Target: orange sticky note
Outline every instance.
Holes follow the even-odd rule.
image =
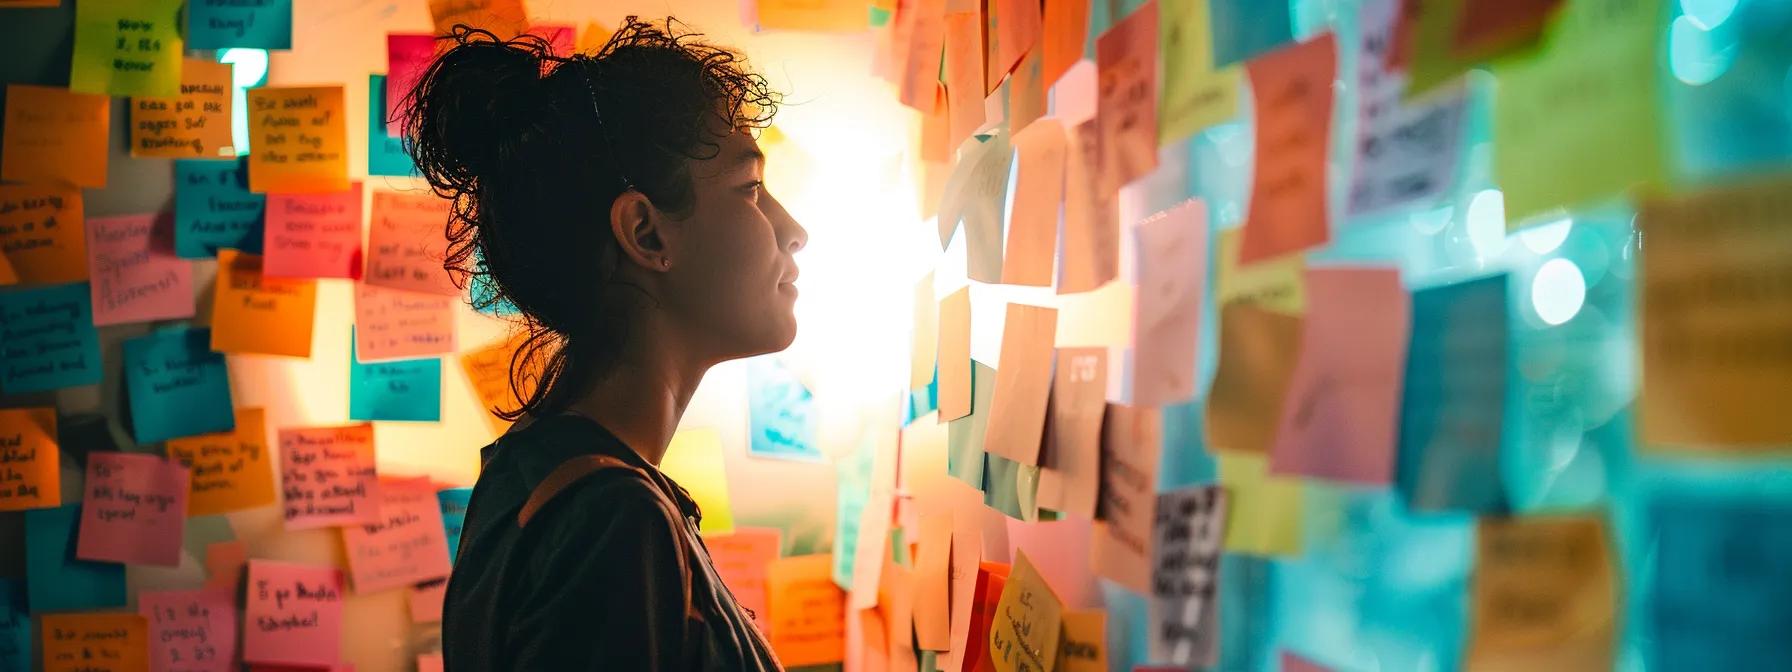
[[[260,408],[237,409],[234,431],[171,439],[167,441],[167,456],[191,469],[188,516],[212,515],[273,504],[275,500],[271,461],[269,457],[264,410]]]
[[[1089,0],[1045,0],[1039,49],[1042,61],[1041,80],[1045,88],[1049,88],[1085,55],[1089,15]]]
[[[1086,519],[1095,518],[1099,493],[1102,426],[1105,413],[1108,363],[1106,347],[1059,349],[1050,398],[1050,427],[1046,434],[1048,446],[1043,459],[1037,495],[1039,507]]]
[[[997,28],[995,40],[997,49],[996,62],[991,64],[992,72],[1006,74],[1014,69],[1039,41],[1042,28],[1042,18],[1039,0],[992,0],[991,4],[998,5],[994,14],[1000,18],[995,23]]]
[[[772,621],[771,644],[781,663],[789,667],[796,667],[841,662],[845,652],[845,594],[833,581],[831,575],[833,560],[828,553],[782,558],[772,563],[767,570],[768,605]]]
[[[938,421],[943,423],[970,415],[972,411],[972,389],[970,344],[971,312],[969,288],[964,286],[941,301],[939,312],[938,365],[939,369],[939,410]]]
[[[1157,472],[1162,440],[1161,415],[1156,408],[1110,405],[1101,448],[1102,476],[1098,516],[1101,523],[1095,530],[1093,559],[1096,572],[1141,595],[1151,596],[1151,538],[1155,516]]]
[[[209,589],[223,589],[234,595],[241,579],[248,560],[248,553],[246,543],[240,541],[210,543],[206,548],[205,564],[207,576],[205,587]]]
[[[954,504],[963,504],[955,507],[952,522],[952,555],[948,571],[950,648],[944,669],[954,671],[960,668],[974,615],[980,575],[979,568],[983,554],[983,540],[980,511],[981,493],[968,486],[960,484],[955,490]]]
[[[107,182],[110,99],[106,95],[75,93],[62,88],[9,84],[7,88],[4,135],[0,140],[0,179],[21,182],[49,182],[80,187],[102,188]]]
[[[1019,134],[1044,115],[1047,109],[1046,87],[1042,77],[1043,73],[1041,56],[1037,49],[1027,53],[1012,73],[1007,84],[1008,92],[1007,105],[1009,118],[1008,123],[1011,132]]]
[[[889,671],[903,671],[917,669],[918,664],[912,626],[916,595],[914,589],[914,571],[905,566],[900,565],[885,557],[879,589],[879,606],[876,611],[884,615],[885,638],[888,649],[887,664]]]
[[[363,424],[335,427],[285,428],[278,432],[282,464],[281,480],[283,492],[285,528],[291,530],[341,525],[378,524],[381,520],[380,504],[372,424]]]
[[[769,637],[771,621],[768,606],[767,576],[770,564],[778,558],[781,546],[781,529],[737,527],[729,534],[704,536],[703,541],[715,569],[740,606],[747,610],[754,624]]]
[[[613,30],[596,21],[587,21],[580,30],[575,47],[577,53],[588,54],[595,54],[607,44],[613,35]]]
[[[166,97],[137,97],[130,100],[131,154],[137,157],[173,158],[215,158],[236,156],[232,135],[233,81],[231,64],[208,59],[186,58],[182,64],[178,95]]]
[[[513,389],[510,375],[513,357],[523,340],[524,333],[517,333],[504,340],[464,353],[460,357],[460,363],[495,433],[504,433],[512,423],[497,416],[496,411],[512,411],[521,407],[522,400]]]
[[[249,189],[254,193],[288,192],[300,193],[341,192],[350,189],[347,165],[346,111],[342,86],[316,87],[262,87],[247,91],[248,125],[250,132]]]
[[[1010,303],[1006,310],[1000,362],[985,441],[985,451],[1027,465],[1036,465],[1042,443],[1052,371],[1057,315],[1056,309]]]
[[[1323,244],[1329,240],[1329,224],[1326,197],[1326,156],[1329,146],[1336,54],[1334,35],[1328,34],[1260,56],[1246,63],[1256,108],[1256,145],[1251,198],[1247,213],[1238,262],[1248,264]]]
[[[869,26],[869,3],[862,0],[757,0],[756,7],[758,26],[765,30],[786,30],[810,32],[861,32]]]
[[[985,121],[983,81],[983,54],[979,37],[981,28],[977,14],[970,12],[947,12],[944,21],[944,69],[950,125],[948,144],[956,148],[973,134]]]
[[[1064,611],[1061,620],[1063,630],[1054,672],[1107,672],[1108,666],[1106,654],[1106,611],[1101,609]]]
[[[428,0],[437,36],[451,34],[457,23],[492,32],[500,39],[508,39],[521,34],[527,29],[528,21],[523,0]]]
[[[356,357],[362,362],[410,359],[451,354],[456,348],[453,305],[457,298],[380,287],[357,282],[355,295]]]
[[[182,16],[185,3],[181,0],[90,0],[75,5],[74,40],[69,81],[71,91],[122,96],[175,96],[179,91],[184,49]]]
[[[919,525],[919,550],[914,578],[915,595],[913,622],[917,644],[922,650],[943,651],[950,649],[950,589],[949,576],[952,554],[952,535],[954,512],[948,509],[933,514],[922,514]]]
[[[306,357],[310,356],[315,303],[316,281],[311,279],[284,279],[263,277],[261,257],[220,248],[213,309],[212,350],[235,354],[262,354]]]
[[[974,601],[972,606],[968,636],[961,646],[955,646],[962,669],[980,672],[994,672],[995,668],[989,645],[989,631],[996,616],[999,601],[1011,568],[1007,563],[982,562],[978,568]]]
[[[1611,669],[1618,616],[1617,588],[1604,522],[1596,516],[1563,517],[1483,518],[1478,522],[1471,622],[1474,626],[1463,669],[1476,671]]]
[[[1001,278],[1003,284],[1038,286],[1051,286],[1058,243],[1059,206],[1063,195],[1067,138],[1063,127],[1056,119],[1046,118],[1029,125],[1013,137],[1018,156],[1018,170],[1014,204],[1008,228]]]
[[[1300,351],[1303,319],[1247,303],[1230,303],[1220,309],[1219,361],[1213,382],[1207,396],[1205,425],[1209,446],[1218,449],[1263,454],[1273,446],[1283,403]]]
[[[149,641],[147,620],[139,614],[124,612],[48,614],[41,617],[43,672],[149,672]]]
[[[59,447],[57,441],[56,412],[53,407],[0,409],[0,511],[18,511],[37,508],[53,508],[61,505]]]
[[[1197,199],[1183,202],[1138,224],[1135,230],[1137,255],[1138,291],[1135,299],[1132,404],[1148,406],[1172,405],[1193,399],[1196,392],[1196,361],[1200,311],[1205,288],[1207,249],[1206,205]]]
[[[1116,192],[1107,189],[1102,164],[1101,133],[1098,120],[1090,120],[1077,125],[1068,132],[1064,189],[1064,241],[1058,288],[1059,294],[1085,292],[1097,289],[1117,277],[1119,264],[1118,201]]]
[[[1156,94],[1158,22],[1158,4],[1153,0],[1141,6],[1100,36],[1097,41],[1098,94],[1097,119],[1101,133],[1104,188],[1113,191],[1152,172],[1157,166],[1157,105]]]
[[[395,289],[458,297],[459,291],[443,266],[447,245],[445,227],[448,217],[448,203],[431,192],[420,190],[409,192],[377,191],[373,194],[367,250],[366,271],[361,279],[368,284]]]
[[[915,0],[912,11],[915,13],[913,31],[909,34],[908,57],[900,84],[900,99],[903,104],[924,112],[941,113],[945,98],[934,99],[940,80],[940,71],[945,38],[946,0]]]
[[[0,286],[18,284],[20,280],[10,261],[2,254],[0,254]]]
[[[354,588],[359,595],[445,578],[450,571],[446,534],[440,507],[434,488],[426,477],[405,479],[387,479],[379,484],[378,518],[375,522],[343,526],[342,535]]]

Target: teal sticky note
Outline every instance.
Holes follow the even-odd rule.
[[[76,558],[77,525],[80,517],[81,505],[73,504],[55,508],[26,510],[25,515],[26,539],[25,550],[29,610],[35,614],[120,607],[126,604],[125,569],[121,564],[83,561]]]
[[[437,358],[361,363],[357,358],[351,329],[350,384],[350,419],[360,421],[440,421],[441,360]]]
[[[997,510],[1012,518],[1028,521],[1038,521],[1039,515],[1036,496],[1040,469],[1037,465],[1026,465],[995,454],[986,454],[984,498],[985,505]]]
[[[939,371],[936,363],[930,383],[924,388],[910,390],[905,403],[904,425],[911,423],[917,418],[938,410],[939,404]]]
[[[210,328],[161,330],[124,342],[124,362],[133,433],[138,443],[147,444],[175,438],[234,430],[234,410],[224,355],[210,350]]]
[[[973,360],[971,374],[973,391],[971,415],[948,422],[948,471],[950,475],[980,490],[984,489],[985,479],[984,438],[987,428],[988,412],[992,401],[996,378],[994,369]]]
[[[1411,509],[1418,511],[1457,511],[1499,513],[1508,507],[1500,459],[1508,370],[1507,276],[1501,275],[1423,290],[1413,293],[1410,336],[1405,372],[1395,484]]]
[[[1210,0],[1209,7],[1211,21],[1213,61],[1216,68],[1248,60],[1293,41],[1293,23],[1290,3],[1282,0]]]
[[[369,75],[369,109],[367,171],[370,176],[414,176],[418,175],[413,159],[404,149],[402,138],[390,136],[386,131],[387,125],[383,115],[386,109],[386,76],[381,74]]]
[[[224,49],[238,47],[277,50],[291,49],[293,0],[189,0],[186,4],[188,19],[187,49]]]
[[[1764,661],[1786,661],[1792,653],[1792,589],[1792,576],[1786,572],[1786,559],[1792,556],[1792,507],[1782,498],[1736,495],[1698,495],[1677,493],[1659,496],[1648,505],[1653,544],[1648,624],[1653,630],[1650,670],[1733,670],[1762,669]]]
[[[773,357],[760,357],[748,361],[748,397],[750,416],[750,433],[749,454],[753,456],[819,462],[824,458],[816,437],[816,420],[812,393],[790,369]]]
[[[177,256],[183,258],[215,258],[219,248],[229,248],[260,255],[263,247],[266,195],[248,191],[247,174],[247,157],[232,161],[185,159],[175,161],[175,189],[174,248]]]
[[[437,492],[438,501],[441,509],[446,532],[449,554],[451,562],[457,557],[460,541],[473,487],[444,489]]]
[[[0,393],[14,395],[100,383],[102,372],[97,332],[93,324],[90,290],[87,282],[0,291]]]
[[[31,668],[31,624],[26,604],[26,593],[23,583],[16,579],[0,579],[0,672],[29,672]]]
[[[832,551],[833,565],[831,573],[833,581],[844,590],[850,589],[858,539],[860,518],[868,499],[876,449],[875,438],[865,433],[854,450],[839,458],[836,464],[836,527]]]

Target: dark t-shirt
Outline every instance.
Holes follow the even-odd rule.
[[[483,451],[486,463],[470,500],[458,556],[447,590],[443,626],[443,649],[447,672],[481,672],[503,670],[781,670],[765,641],[714,572],[696,531],[697,506],[682,489],[596,423],[578,416],[564,415],[540,420],[509,433]],[[611,455],[647,473],[648,479],[623,469],[603,470],[568,487],[520,527],[516,516],[536,486],[565,460],[591,454]],[[677,534],[687,537],[693,614],[684,610],[685,582],[678,559],[681,546]],[[684,517],[683,525],[672,522],[655,489],[674,502]]]

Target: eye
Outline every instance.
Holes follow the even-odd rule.
[[[765,183],[760,180],[756,180],[749,183],[742,188],[756,201],[763,190]]]

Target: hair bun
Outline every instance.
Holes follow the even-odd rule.
[[[509,41],[499,40],[491,31],[456,24],[450,37],[456,43],[435,59],[398,107],[409,149],[421,174],[439,189],[470,189],[479,178],[500,169],[499,135],[516,132],[530,124],[526,116],[540,107],[541,81],[547,44],[536,36],[526,35]]]

